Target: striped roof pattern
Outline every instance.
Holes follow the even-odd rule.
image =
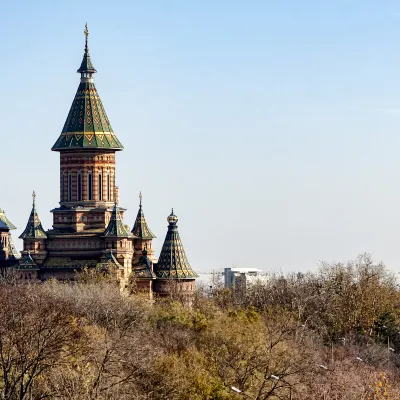
[[[145,218],[142,207],[142,204],[140,204],[139,209],[133,228],[131,232],[134,236],[143,239],[152,239],[157,237],[152,233],[152,232],[149,227]]]
[[[9,220],[6,216],[4,210],[0,209],[0,229],[9,230],[13,230],[17,228],[9,221]]]
[[[104,232],[104,236],[107,237],[130,237],[132,236],[126,228],[123,223],[123,221],[118,207],[115,203],[109,223],[107,227]]]
[[[93,74],[97,72],[93,65],[89,54],[88,43],[88,36],[89,34],[87,24],[85,27],[85,50],[81,65],[77,72],[81,74],[81,80],[61,134],[52,148],[53,152],[68,149],[99,149],[121,150],[124,148],[115,135],[93,81]]]
[[[172,212],[168,219],[169,224],[168,229],[162,249],[157,264],[154,265],[154,271],[158,279],[196,279],[198,276],[193,270],[189,262],[180,238],[177,225],[178,218]]]
[[[18,237],[21,239],[43,239],[47,238],[47,235],[43,228],[38,214],[36,210],[35,200],[34,202],[33,200],[33,204],[30,216],[26,227],[22,234]]]
[[[94,149],[99,148],[103,149],[122,150],[123,146],[115,135],[111,126],[96,88],[93,82],[82,81],[79,86],[60,136],[52,148],[53,151],[58,151],[64,149],[79,148]]]

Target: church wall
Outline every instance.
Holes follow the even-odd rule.
[[[97,150],[92,151],[66,152],[60,153],[60,203],[66,205],[71,205],[77,203],[81,205],[99,203],[97,202],[108,203],[113,203],[115,195],[115,155],[113,151]],[[79,174],[81,178],[81,193],[78,192],[78,178]],[[91,196],[89,196],[89,176],[91,173]],[[101,178],[99,183],[99,174]]]

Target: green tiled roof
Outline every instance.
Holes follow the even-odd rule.
[[[112,269],[119,269],[123,270],[124,268],[117,260],[114,256],[111,251],[110,252],[106,254],[101,257],[100,263],[97,264],[96,268],[100,269],[100,270],[112,272]]]
[[[104,232],[104,236],[107,237],[130,237],[132,236],[129,232],[125,227],[120,213],[117,204],[115,203],[109,223],[107,227]]]
[[[193,279],[199,276],[192,269],[188,260],[180,238],[177,225],[178,220],[172,209],[172,212],[168,218],[169,225],[165,240],[158,260],[158,263],[154,265],[154,271],[157,277],[161,279]]]
[[[96,267],[98,260],[94,259],[73,259],[66,257],[47,257],[44,262],[44,268],[58,268],[77,269],[81,269],[86,267],[89,268]]]
[[[5,211],[1,209],[0,210],[0,229],[8,230],[12,230],[17,228],[8,220],[8,219],[5,214]]]
[[[19,269],[26,270],[39,270],[39,268],[32,258],[29,252],[24,256],[24,257],[19,260],[19,264],[17,268]]]
[[[139,209],[133,228],[131,232],[134,236],[143,239],[152,239],[157,237],[153,234],[148,225],[145,218],[142,207],[142,196],[140,192],[140,202]]]
[[[32,239],[43,239],[48,238],[42,226],[40,219],[36,210],[35,201],[36,196],[34,191],[33,193],[33,204],[31,213],[26,227],[22,234],[18,238],[23,239],[29,238]]]
[[[79,86],[60,136],[52,148],[53,152],[67,149],[99,149],[121,150],[124,148],[115,135],[107,116],[93,81],[92,75],[96,72],[90,59],[89,51],[87,45],[87,36],[84,56],[80,67],[78,71],[81,75],[81,81]]]
[[[151,262],[147,255],[148,254],[146,249],[144,249],[142,253],[142,255],[139,259],[137,263],[132,266],[132,276],[133,278],[142,279],[154,279],[157,277],[156,276],[152,270],[151,266]]]

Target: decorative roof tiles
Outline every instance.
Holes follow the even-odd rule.
[[[13,230],[17,228],[9,221],[9,220],[6,216],[4,210],[0,209],[0,229],[5,230]]]
[[[100,263],[98,263],[96,267],[101,270],[110,272],[114,269],[118,269],[123,270],[124,268],[117,260],[112,253],[112,250],[108,253],[104,254],[101,258]]]
[[[44,262],[43,267],[46,268],[74,269],[95,268],[99,260],[93,259],[73,259],[69,257],[47,257]]]
[[[104,232],[104,236],[107,237],[131,237],[131,235],[124,225],[123,221],[116,202],[115,204],[112,213],[111,218],[107,227]]]
[[[199,276],[193,271],[190,265],[180,238],[177,225],[178,217],[174,215],[173,210],[167,220],[169,223],[168,229],[164,243],[157,264],[154,265],[154,271],[158,279],[193,279]]]
[[[115,135],[107,116],[93,81],[92,75],[96,72],[91,62],[87,43],[88,32],[86,25],[85,34],[86,38],[85,47],[85,51],[81,65],[77,72],[81,73],[81,81],[60,136],[52,148],[53,151],[59,151],[69,149],[99,149],[121,150],[124,148]]]
[[[132,276],[133,278],[142,279],[154,279],[157,277],[156,276],[152,270],[151,260],[148,258],[147,254],[147,250],[146,248],[142,251],[142,255],[139,259],[137,263],[133,265],[132,272]]]
[[[34,191],[32,195],[33,199],[33,204],[31,213],[26,227],[22,234],[18,237],[21,239],[46,239],[47,235],[42,226],[40,219],[36,210],[36,206],[35,201],[36,195]]]
[[[20,259],[18,265],[18,269],[27,270],[38,270],[40,269],[34,261],[31,256],[29,252],[26,255]]]
[[[131,232],[135,237],[143,239],[152,239],[157,237],[153,234],[148,225],[145,218],[142,207],[142,195],[141,191],[139,196],[140,200],[139,209],[132,231]]]

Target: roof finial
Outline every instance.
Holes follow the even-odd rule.
[[[84,33],[85,35],[85,53],[88,53],[88,38],[89,34],[87,22],[86,21]]]
[[[36,194],[34,190],[32,194],[33,201],[33,205],[35,205],[35,202]]]
[[[171,213],[168,217],[167,220],[168,221],[170,225],[176,225],[178,221],[178,218],[174,213],[173,207]]]
[[[88,46],[88,37],[89,35],[88,26],[86,22],[84,31],[85,39],[85,47],[83,59],[81,63],[80,67],[77,71],[77,72],[83,74],[87,74],[84,76],[81,77],[87,79],[92,79],[92,74],[96,73],[97,72],[93,66],[93,65],[90,58]]]
[[[140,190],[139,196],[140,202],[140,206],[142,206],[142,193]]]

